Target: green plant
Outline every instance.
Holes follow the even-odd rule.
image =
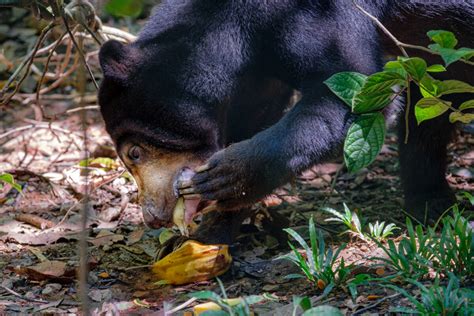
[[[298,307],[304,312],[300,315],[307,316],[315,315],[338,316],[343,316],[342,312],[338,308],[327,305],[318,306],[313,308],[311,300],[307,296],[303,297],[293,296],[293,311],[292,316],[298,315]]]
[[[316,231],[313,219],[310,217],[309,224],[310,245],[295,231],[290,228],[284,230],[295,240],[296,240],[303,249],[301,252],[289,241],[289,245],[292,250],[290,254],[283,256],[282,258],[289,260],[296,264],[301,270],[306,278],[321,289],[324,289],[323,295],[329,293],[334,287],[342,282],[348,277],[350,270],[350,266],[346,266],[342,257],[337,264],[338,257],[341,251],[345,248],[345,244],[341,245],[334,253],[330,247],[326,247],[321,231]],[[288,277],[302,277],[302,275],[291,275]]]
[[[2,184],[2,183],[7,184],[14,188],[16,190],[21,193],[22,192],[22,188],[20,184],[17,183],[12,175],[8,173],[2,173],[4,174],[0,174],[0,187],[4,186]]]
[[[442,229],[440,234],[436,241],[435,245],[432,249],[432,253],[434,258],[434,265],[437,270],[444,274],[451,272],[460,277],[468,277],[474,275],[474,235],[473,230],[468,220],[462,216],[458,209],[457,204],[453,208],[453,215],[444,217],[441,221],[442,225]]]
[[[336,217],[329,218],[325,221],[332,222],[338,222],[343,224],[347,227],[347,231],[362,239],[362,240],[366,240],[363,231],[363,226],[361,221],[357,213],[350,210],[344,202],[344,214],[338,211],[328,207],[322,209]]]
[[[394,290],[402,294],[413,304],[414,308],[398,307],[390,312],[399,313],[429,315],[473,315],[474,311],[474,291],[470,289],[460,287],[459,281],[454,275],[450,275],[447,286],[440,286],[440,279],[436,279],[434,284],[426,285],[414,280],[407,280],[415,286],[420,293],[420,298],[399,287],[387,283],[385,286]]]
[[[426,33],[433,42],[428,48],[411,45],[419,49],[424,50],[436,55],[440,55],[445,62],[445,66],[437,64],[428,66],[423,58],[405,56],[386,63],[383,71],[368,76],[354,72],[338,72],[324,82],[328,88],[351,108],[353,113],[358,115],[355,120],[349,128],[344,145],[344,155],[345,163],[350,172],[356,171],[370,164],[380,152],[384,141],[386,129],[385,119],[381,111],[396,98],[406,91],[408,95],[407,102],[407,116],[410,112],[410,84],[413,83],[418,86],[420,92],[423,97],[415,104],[414,113],[418,124],[437,117],[450,110],[449,121],[454,122],[468,123],[474,120],[474,113],[469,112],[474,108],[474,99],[466,101],[456,107],[449,101],[441,99],[446,95],[463,93],[468,94],[474,94],[474,86],[462,81],[454,80],[436,80],[429,74],[446,71],[448,66],[454,62],[459,61],[474,65],[470,60],[474,57],[474,49],[466,48],[456,48],[457,40],[453,33],[442,30],[437,30]],[[407,141],[409,133],[408,124],[406,122],[405,141]]]
[[[368,241],[368,239],[373,239],[379,241],[385,241],[388,237],[392,235],[395,230],[400,229],[395,224],[391,223],[386,226],[384,221],[380,223],[377,221],[374,223],[369,223],[367,229],[365,223],[362,217],[355,212],[351,211],[344,202],[344,213],[338,211],[334,209],[326,207],[322,209],[334,216],[325,220],[331,222],[338,222],[344,224],[347,228],[346,232],[350,233],[365,241]]]
[[[385,225],[385,222],[381,222],[377,221],[373,224],[371,223],[367,224],[369,225],[369,234],[371,238],[380,242],[385,241],[386,241],[389,236],[393,235],[394,231],[399,229],[401,228],[397,227],[394,223],[392,223]]]
[[[247,316],[252,315],[250,308],[251,305],[267,300],[276,300],[273,296],[267,294],[259,295],[252,295],[234,299],[229,299],[225,290],[225,288],[222,282],[219,278],[216,278],[222,294],[220,295],[212,291],[202,291],[190,293],[189,296],[196,299],[209,301],[217,304],[220,308],[220,310],[209,310],[199,313],[199,315],[206,316]]]
[[[401,273],[403,276],[417,279],[429,272],[429,270],[433,265],[433,246],[434,248],[433,238],[435,233],[433,229],[429,229],[426,234],[421,225],[414,227],[410,219],[408,217],[406,221],[408,235],[400,240],[397,246],[393,240],[388,240],[386,246],[376,239],[375,241],[382,250],[387,254],[388,258],[374,258],[385,262],[394,270]]]

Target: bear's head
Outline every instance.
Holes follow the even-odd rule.
[[[116,41],[109,41],[101,48],[99,57],[104,76],[99,92],[99,102],[106,128],[114,142],[118,155],[136,180],[139,190],[139,200],[142,206],[143,214],[146,223],[153,227],[166,226],[171,224],[173,210],[177,202],[176,183],[183,172],[201,165],[214,152],[218,149],[216,115],[211,108],[180,89],[180,85],[173,75],[173,70],[168,65],[169,60],[155,60],[153,48],[143,48],[133,44],[124,45]],[[168,56],[162,52],[159,56]]]

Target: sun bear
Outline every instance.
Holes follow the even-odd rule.
[[[386,54],[401,55],[396,47],[367,16],[361,13],[350,0],[167,0],[157,7],[135,42],[125,45],[113,40],[104,43],[99,56],[104,76],[99,93],[99,102],[107,130],[115,143],[118,154],[137,181],[145,221],[152,226],[169,225],[179,192],[189,197],[185,206],[198,212],[207,206],[199,201],[217,201],[216,208],[220,210],[218,222],[229,233],[236,213],[226,211],[243,209],[292,179],[307,168],[340,155],[347,129],[355,115],[322,83],[331,76],[340,71],[355,71],[366,74],[380,71]],[[413,113],[409,115],[410,135],[405,145],[404,109],[400,109],[399,124],[401,178],[405,196],[405,210],[421,219],[428,209],[428,217],[436,218],[456,200],[445,178],[448,143],[452,137],[454,128],[445,115],[417,126]],[[380,1],[358,0],[359,4],[376,17],[401,41],[422,45],[430,43],[425,32],[434,29],[452,30],[458,37],[461,46],[474,47],[474,4],[467,1]],[[473,84],[472,69],[465,65],[452,64],[447,72],[438,75],[438,79],[456,78]],[[408,53],[423,57],[430,63],[441,63],[439,57],[408,49]],[[290,110],[286,111],[295,90],[301,92],[301,98]],[[198,168],[186,181],[179,181],[180,175]],[[413,92],[412,105],[420,96]]]

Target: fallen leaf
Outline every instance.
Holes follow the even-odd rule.
[[[98,235],[94,238],[93,239],[89,239],[88,241],[95,246],[109,246],[119,241],[125,240],[123,235],[115,234],[109,231],[105,230],[101,230]]]
[[[26,275],[31,280],[40,281],[52,279],[56,279],[64,277],[66,272],[66,263],[61,261],[45,261],[38,264],[32,266],[26,267],[22,267],[16,271],[19,272],[17,273]]]

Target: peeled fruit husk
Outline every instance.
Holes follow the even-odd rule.
[[[193,310],[194,316],[198,316],[205,312],[210,311],[218,311],[223,309],[217,304],[213,302],[207,302],[205,303],[199,304],[193,307]],[[240,298],[233,298],[229,299],[222,300],[230,306],[235,306],[243,302],[244,301]]]
[[[166,284],[179,285],[201,281],[209,280],[226,272],[230,266],[232,261],[229,251],[228,245],[221,244],[215,245],[205,245],[193,240],[188,240],[173,252],[158,261],[153,265],[152,270],[159,280],[165,281]]]
[[[173,222],[178,228],[182,235],[187,236],[189,236],[189,233],[188,226],[185,221],[185,206],[184,199],[183,197],[179,197],[173,212]]]

